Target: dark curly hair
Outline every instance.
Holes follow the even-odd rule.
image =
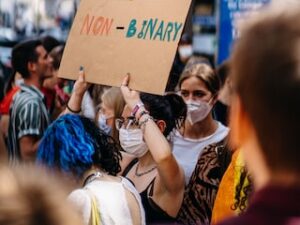
[[[163,132],[165,136],[168,136],[173,129],[175,128],[179,129],[182,125],[186,117],[187,110],[186,105],[181,97],[176,94],[172,93],[162,96],[144,93],[141,93],[141,99],[145,106],[145,107],[149,112],[152,117],[157,120],[161,120],[165,121],[166,125],[164,132]]]
[[[121,160],[120,147],[114,139],[100,130],[92,120],[78,115],[67,114],[61,117],[52,124],[46,131],[40,143],[37,155],[37,162],[52,168],[58,169],[64,172],[71,173],[77,177],[81,177],[84,173],[94,165],[99,167],[110,174],[115,175],[121,170],[119,162]]]

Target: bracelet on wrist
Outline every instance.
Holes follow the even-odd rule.
[[[139,121],[142,117],[143,116],[145,115],[149,115],[149,112],[147,111],[148,110],[142,109],[140,113],[139,110],[136,114],[136,120]]]
[[[69,104],[67,104],[66,107],[69,111],[75,114],[77,114],[81,112],[81,109],[77,110],[74,110],[69,107]]]
[[[151,117],[148,113],[149,117],[148,115],[143,121],[139,122],[139,128],[143,130],[144,130],[144,127],[148,121],[152,120],[153,122],[153,117]]]
[[[141,107],[145,105],[141,102],[138,102],[134,107],[131,113],[131,114],[134,118],[136,114]]]

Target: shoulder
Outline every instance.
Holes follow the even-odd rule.
[[[27,92],[19,91],[15,96],[12,103],[13,107],[19,107],[17,108],[28,107],[30,105],[34,104],[38,104],[40,103],[40,99],[36,96],[31,94],[32,93]]]
[[[74,190],[68,197],[68,201],[72,204],[74,205],[74,206],[82,216],[84,223],[85,224],[89,224],[89,222],[91,211],[91,200],[86,190],[82,189],[76,189],[78,190]]]
[[[70,193],[69,197],[68,195],[68,200],[70,201],[77,206],[82,207],[83,207],[90,204],[90,199],[88,193],[83,189],[77,189]]]
[[[137,190],[136,190],[134,185],[132,181],[125,177],[121,177],[121,181],[125,188],[129,190],[130,192],[134,193],[138,193]]]
[[[220,133],[227,135],[229,131],[229,128],[221,123],[222,122],[216,121],[218,126],[217,130],[216,131],[217,134],[222,134]]]

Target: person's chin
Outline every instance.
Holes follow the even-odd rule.
[[[49,73],[51,72],[47,73],[44,75],[44,79],[52,78],[54,76],[53,73]]]

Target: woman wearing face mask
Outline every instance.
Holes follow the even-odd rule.
[[[120,117],[124,108],[125,104],[122,94],[119,88],[113,87],[110,88],[106,90],[105,90],[101,98],[101,101],[100,108],[97,115],[97,119],[98,125],[105,133],[111,135],[118,143],[119,139],[118,131],[115,126],[115,119]]]
[[[207,63],[199,63],[188,65],[184,70],[178,83],[179,92],[187,106],[187,119],[183,127],[175,132],[171,139],[173,150],[175,157],[184,170],[185,173],[186,185],[189,181],[198,159],[205,147],[211,144],[219,142],[227,136],[228,132],[228,128],[224,126],[219,122],[213,119],[212,109],[217,100],[217,96],[220,86],[219,79],[213,70]]]
[[[138,159],[129,165],[122,174],[132,181],[140,194],[145,211],[147,224],[157,224],[174,222],[183,198],[184,188],[184,174],[174,157],[171,151],[170,145],[165,137],[175,128],[179,128],[186,113],[186,108],[184,103],[180,97],[174,94],[173,95],[159,96],[148,94],[143,94],[139,95],[138,92],[132,91],[127,87],[128,83],[128,77],[126,77],[121,88],[124,98],[127,104],[124,109],[121,120],[117,120],[120,138],[120,143],[124,150]]]

